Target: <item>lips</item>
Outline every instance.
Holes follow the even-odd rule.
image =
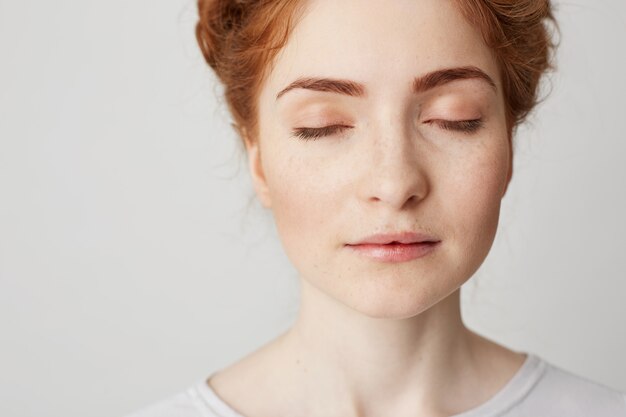
[[[394,263],[411,261],[426,256],[437,248],[441,241],[435,237],[419,232],[406,231],[404,232],[376,234],[364,238],[356,242],[344,245],[355,253],[365,257],[379,262]]]
[[[423,241],[414,243],[390,243],[382,244],[368,243],[353,245],[346,245],[347,249],[350,249],[352,252],[378,262],[393,263],[412,261],[425,256],[434,251],[440,244],[440,242],[429,242]]]

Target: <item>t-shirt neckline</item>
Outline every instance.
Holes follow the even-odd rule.
[[[526,352],[527,357],[522,365],[509,381],[497,392],[489,399],[481,404],[473,408],[450,417],[485,417],[496,416],[513,407],[529,394],[531,390],[539,380],[545,369],[546,363],[538,356],[531,352]],[[246,417],[236,412],[232,407],[222,400],[207,382],[208,378],[195,384],[193,388],[206,406],[218,417]]]
[[[526,352],[527,356],[523,364],[508,382],[488,400],[473,408],[450,417],[487,417],[498,416],[512,408],[527,396],[540,379],[544,372],[546,367],[546,362],[532,352]]]

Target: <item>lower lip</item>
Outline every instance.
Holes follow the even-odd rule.
[[[396,243],[390,244],[373,244],[347,245],[348,248],[360,254],[381,262],[405,262],[420,258],[430,253],[438,246],[440,242],[421,242],[423,243],[403,244]]]

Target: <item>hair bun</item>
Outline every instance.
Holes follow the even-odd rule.
[[[230,1],[221,1],[224,5],[222,11],[222,19],[223,25],[225,30],[235,30],[241,26],[245,16],[246,7],[247,9],[251,6],[244,0],[232,0]]]
[[[215,70],[217,70],[221,59],[232,41],[234,33],[242,27],[246,18],[246,12],[252,7],[249,0],[198,0],[198,5],[199,19],[196,25],[195,31],[197,40],[206,62]]]

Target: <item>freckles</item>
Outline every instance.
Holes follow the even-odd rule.
[[[482,153],[474,158],[466,160],[463,165],[458,167],[451,183],[448,183],[451,189],[442,198],[452,200],[448,204],[457,223],[457,227],[473,236],[482,236],[486,233],[491,233],[494,226],[497,222],[503,188],[506,182],[507,170],[506,160],[502,160],[502,151],[494,151]]]
[[[501,194],[506,178],[507,173],[503,165],[497,161],[485,161],[484,165],[476,166],[473,174],[467,177],[468,184],[467,184],[476,205],[482,206],[486,209],[495,204],[498,204],[501,199]]]
[[[322,194],[323,187],[316,175],[315,171],[304,167],[298,167],[292,164],[286,164],[283,169],[277,171],[270,186],[276,222],[284,226],[284,231],[288,234],[296,233],[310,235],[312,230],[320,224],[320,220],[324,215],[324,199]]]
[[[500,199],[499,191],[503,189],[508,175],[508,146],[506,137],[494,136],[485,139],[485,143],[481,145],[474,156],[468,161],[468,165],[465,168],[465,179],[479,189],[475,191],[480,194],[484,194],[488,197],[493,194],[493,197]]]

